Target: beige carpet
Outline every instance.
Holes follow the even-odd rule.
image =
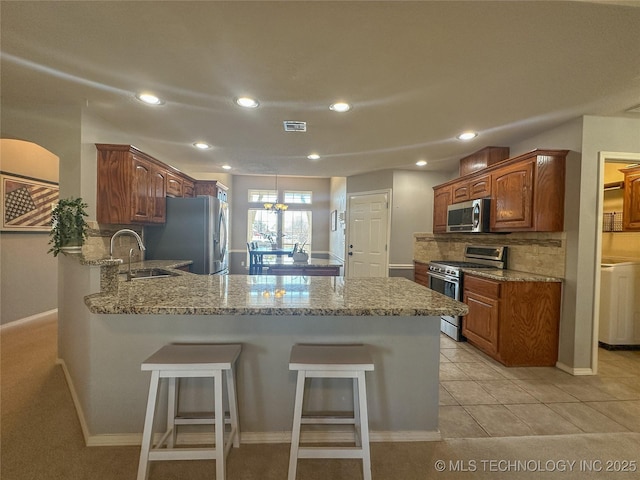
[[[0,338],[1,374],[1,417],[0,476],[1,480],[78,480],[115,480],[136,479],[138,449],[134,447],[85,447],[77,417],[61,368],[55,364],[57,328],[55,320],[4,329]],[[640,433],[622,433],[448,440],[440,442],[398,443],[377,443],[372,445],[372,467],[374,480],[476,479],[491,478],[510,480],[525,479],[640,479]],[[240,449],[233,449],[229,457],[227,479],[286,479],[289,444],[251,445],[242,444]],[[359,462],[351,460],[304,460],[299,462],[298,480],[361,479]],[[194,480],[216,478],[213,462],[195,461],[191,462],[167,462],[152,465],[149,480],[189,479]],[[636,472],[620,472],[625,467]]]

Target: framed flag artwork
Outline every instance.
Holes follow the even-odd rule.
[[[59,195],[59,188],[57,184],[27,177],[7,174],[0,174],[0,209],[1,217],[0,231],[25,231],[34,232],[38,231],[47,232],[51,230],[51,213],[58,201]]]

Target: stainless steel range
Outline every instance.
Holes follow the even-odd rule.
[[[462,301],[464,269],[507,269],[507,246],[465,246],[464,261],[437,260],[429,262],[429,288],[456,300]],[[441,331],[458,342],[466,340],[462,334],[462,317],[455,316],[441,316]]]

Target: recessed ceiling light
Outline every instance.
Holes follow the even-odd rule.
[[[210,147],[212,146],[205,142],[196,142],[192,145],[195,147],[202,150],[206,150],[212,148]]]
[[[350,104],[345,102],[337,102],[330,105],[330,110],[341,113],[349,111],[352,108]]]
[[[239,97],[235,99],[235,103],[240,106],[247,108],[256,108],[259,106],[259,102],[256,100],[250,97]]]
[[[427,165],[427,161],[423,160],[420,160],[416,162],[417,167],[418,166],[422,166],[420,167]]]
[[[316,153],[312,153],[314,154],[310,154],[306,157],[310,160],[318,160],[320,157],[320,155]]]
[[[457,139],[465,141],[470,140],[478,136],[478,133],[476,132],[467,131],[460,134],[456,137]]]
[[[229,165],[223,165],[222,168],[226,170],[230,170],[232,167]]]
[[[136,98],[142,102],[149,105],[160,105],[164,103],[160,98],[150,93],[138,93],[140,94],[136,94]]]

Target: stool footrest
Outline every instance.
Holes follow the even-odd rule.
[[[211,460],[216,459],[217,449],[215,448],[181,448],[177,449],[154,449],[149,451],[148,461],[181,460]]]
[[[196,413],[194,414],[182,414],[175,417],[174,422],[177,425],[213,425],[215,422],[215,417],[213,413]],[[231,424],[231,419],[229,414],[225,414],[224,423],[228,425]]]
[[[331,417],[311,416],[301,417],[301,424],[355,424],[356,422],[355,417]]]
[[[341,459],[350,458],[362,459],[364,455],[363,449],[359,447],[333,447],[329,448],[325,447],[300,447],[298,450],[298,458],[337,458]]]

